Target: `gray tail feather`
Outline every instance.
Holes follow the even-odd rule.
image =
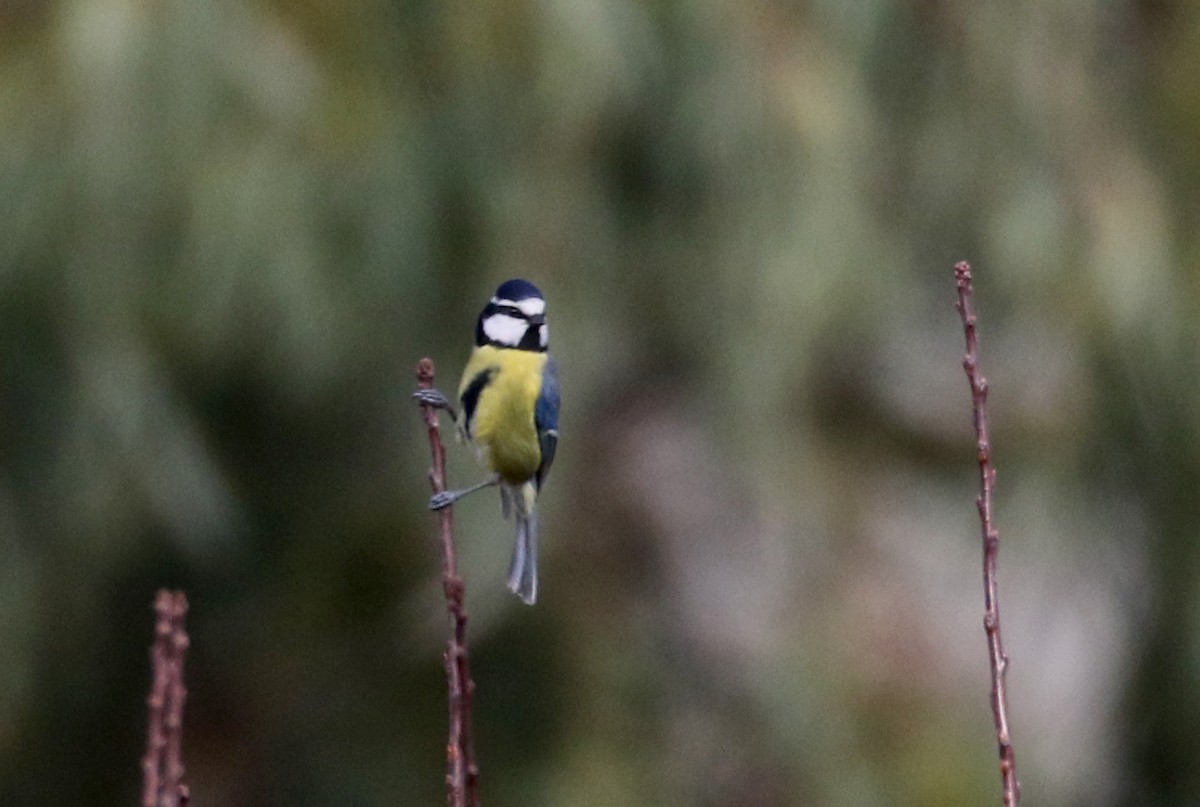
[[[521,513],[520,508],[516,508],[517,535],[508,577],[508,588],[529,605],[536,603],[537,593],[537,567],[538,557],[537,532],[538,528],[536,511],[526,514]]]

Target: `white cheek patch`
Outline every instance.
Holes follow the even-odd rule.
[[[483,323],[483,330],[488,339],[493,342],[514,347],[518,346],[529,324],[523,320],[504,314],[493,314],[485,319]]]
[[[543,324],[539,328],[539,339],[541,347],[544,348],[548,347],[548,325]]]

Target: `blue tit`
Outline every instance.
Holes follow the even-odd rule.
[[[548,352],[548,330],[545,298],[535,285],[521,278],[502,283],[478,317],[475,333],[475,346],[465,368],[458,392],[459,412],[436,390],[423,391],[416,396],[421,402],[450,411],[462,435],[474,447],[482,464],[493,474],[473,487],[436,494],[430,502],[431,509],[443,509],[467,494],[491,486],[499,486],[504,517],[514,516],[517,535],[508,577],[508,587],[527,604],[535,603],[537,595],[538,528],[536,502],[555,457],[560,399],[556,362]]]

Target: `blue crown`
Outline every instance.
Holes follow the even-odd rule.
[[[515,302],[528,299],[544,299],[539,289],[532,283],[524,279],[517,278],[506,281],[498,287],[495,297],[499,299],[509,300]]]

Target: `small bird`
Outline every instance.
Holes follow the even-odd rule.
[[[504,281],[477,318],[475,345],[463,373],[458,393],[460,412],[437,390],[422,390],[415,395],[419,402],[449,411],[460,433],[475,449],[481,462],[493,475],[471,488],[441,492],[430,499],[431,510],[446,508],[470,492],[499,485],[503,517],[515,516],[517,535],[508,577],[508,588],[529,605],[537,599],[538,528],[536,502],[556,454],[560,397],[556,362],[548,352],[548,330],[545,298],[534,284],[521,278]]]

